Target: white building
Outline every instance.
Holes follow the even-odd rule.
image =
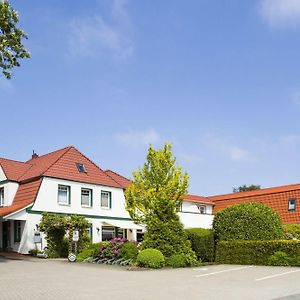
[[[41,156],[34,154],[28,162],[21,162],[0,158],[0,248],[4,250],[11,250],[22,253],[27,254],[29,250],[35,248],[42,249],[46,244],[43,234],[40,243],[35,244],[39,233],[38,227],[43,212],[49,212],[65,214],[77,214],[86,217],[91,224],[90,234],[93,242],[98,242],[115,236],[126,237],[131,240],[138,240],[142,234],[143,227],[135,224],[131,221],[128,213],[125,208],[124,189],[130,184],[129,180],[110,170],[104,171],[74,147],[70,146]],[[212,221],[212,204],[207,198],[187,195],[179,215],[185,227],[195,227],[210,228]]]

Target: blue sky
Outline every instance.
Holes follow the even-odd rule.
[[[11,2],[21,17],[20,25],[30,37],[25,43],[33,57],[15,71],[10,82],[0,77],[0,92],[2,135],[0,147],[0,156],[18,160],[28,160],[33,149],[41,154],[69,145],[74,145],[104,169],[109,168],[129,177],[134,169],[143,164],[149,143],[158,148],[165,142],[171,142],[178,162],[190,176],[190,194],[209,195],[231,192],[233,187],[245,184],[259,184],[263,187],[299,183],[300,147],[300,59],[300,0],[192,0],[140,1],[136,0],[60,1],[16,1]]]

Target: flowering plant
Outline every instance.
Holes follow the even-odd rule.
[[[103,258],[108,258],[108,259],[112,258],[116,258],[118,257],[123,244],[128,241],[127,240],[126,238],[114,238],[109,241],[103,242],[102,243],[98,256],[98,257]]]

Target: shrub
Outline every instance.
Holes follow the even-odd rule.
[[[271,255],[268,260],[270,265],[277,266],[289,266],[291,262],[291,261],[290,257],[284,252],[282,251],[278,251]]]
[[[28,251],[29,254],[33,256],[36,256],[39,251],[38,249],[32,249]]]
[[[198,259],[202,261],[210,262],[214,260],[214,239],[212,230],[208,229],[198,228],[194,228],[192,229],[186,229],[187,235],[188,235],[188,239],[191,241],[191,245],[192,249],[196,254]]]
[[[265,265],[269,265],[269,257],[273,255],[275,252],[280,251],[285,252],[292,260],[291,264],[296,265],[296,261],[300,256],[300,241],[290,240],[274,240],[272,241],[222,241],[217,244],[216,249],[216,257],[215,261],[219,263],[232,264],[246,264]]]
[[[134,242],[127,242],[122,245],[119,255],[120,259],[121,258],[127,259],[125,260],[131,259],[134,261],[135,261],[138,255],[138,251],[137,244]]]
[[[163,255],[159,250],[151,248],[143,250],[138,254],[137,259],[137,263],[139,266],[151,268],[162,268],[165,264],[165,259]]]
[[[100,249],[98,254],[99,258],[106,258],[110,259],[113,258],[117,258],[119,255],[121,248],[123,245],[127,240],[126,238],[114,238],[109,241],[102,242],[100,246]]]
[[[79,253],[77,257],[77,261],[80,262],[81,262],[90,257],[95,257],[99,252],[99,248],[100,250],[101,243],[94,243],[96,244],[91,244],[86,248]]]
[[[295,239],[300,240],[300,224],[286,224],[282,226],[285,234],[286,239]]]
[[[175,254],[167,258],[166,259],[166,265],[171,266],[173,268],[177,268],[186,267],[187,265],[186,258],[184,254]]]
[[[213,228],[216,241],[226,240],[224,241],[237,240],[274,240],[283,238],[283,231],[279,215],[269,207],[261,203],[253,203],[243,203],[234,205],[226,208],[215,215],[213,222]]]

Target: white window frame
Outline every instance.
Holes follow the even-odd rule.
[[[92,207],[92,189],[85,188],[81,188],[81,205],[83,207]],[[89,203],[87,204],[83,204],[82,200],[84,199],[82,197],[86,195],[83,195],[83,193],[88,192],[89,199],[88,197],[88,199]]]
[[[288,211],[296,211],[296,206],[297,200],[293,198],[292,198],[288,200]],[[293,200],[293,204],[291,203]]]
[[[101,193],[100,202],[101,208],[106,209],[111,209],[112,205],[112,193],[110,191],[106,191],[102,190]],[[108,196],[108,200],[107,207],[105,204],[104,206],[102,202],[103,198],[101,197],[105,194],[109,195]]]
[[[70,190],[71,190],[70,186],[64,185],[59,184],[58,187],[58,198],[57,200],[59,205],[69,206],[71,202],[70,195]],[[61,189],[65,189],[64,191],[68,192],[66,193],[67,199],[67,204],[66,202],[62,202],[60,201],[60,197],[59,192],[63,190]]]
[[[4,187],[0,187],[0,206],[4,206],[4,199],[5,201],[4,196]]]
[[[204,205],[197,205],[197,207],[199,211],[200,214],[206,214],[206,206]],[[203,212],[202,210],[203,208]]]

